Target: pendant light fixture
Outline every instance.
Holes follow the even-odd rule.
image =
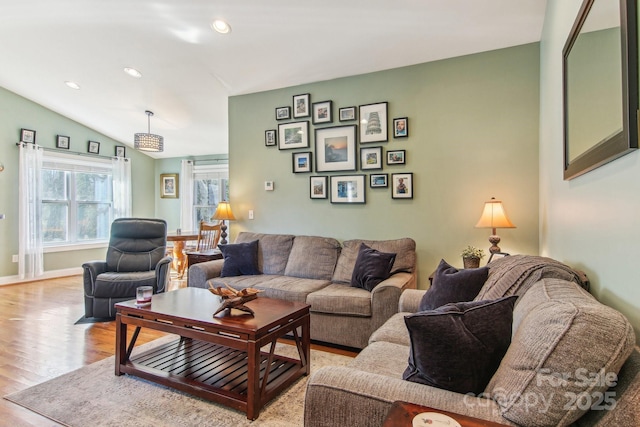
[[[150,133],[150,117],[154,115],[153,111],[146,110],[145,112],[148,116],[148,133],[136,133],[134,136],[134,148],[141,151],[154,152],[162,152],[164,147],[164,139],[162,136]]]

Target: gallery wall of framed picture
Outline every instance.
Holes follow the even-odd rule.
[[[329,99],[314,101],[310,93],[293,95],[291,105],[275,106],[275,128],[264,130],[264,147],[277,147],[281,151],[290,150],[292,174],[316,173],[309,177],[309,198],[327,200],[334,204],[365,204],[367,188],[374,192],[389,191],[392,200],[413,199],[413,173],[402,170],[407,164],[407,151],[404,146],[395,144],[406,142],[409,137],[409,116],[389,118],[389,105],[387,101],[340,107],[336,107],[338,125],[334,124],[334,101]],[[382,172],[388,168],[392,173]],[[370,173],[359,175],[358,171]]]

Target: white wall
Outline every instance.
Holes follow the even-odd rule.
[[[593,294],[601,301],[616,308],[625,314],[634,326],[638,338],[640,331],[640,272],[638,268],[640,261],[640,152],[636,151],[571,181],[563,181],[562,58],[562,49],[583,0],[549,0],[541,44],[540,158],[540,250],[542,255],[557,259],[585,271],[591,280]]]

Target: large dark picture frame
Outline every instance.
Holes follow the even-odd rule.
[[[357,167],[356,150],[356,125],[346,125],[344,126],[339,126],[315,129],[316,172],[339,171],[355,171]]]
[[[636,116],[638,108],[638,58],[636,0],[619,0],[619,17],[609,11],[604,22],[619,22],[619,41],[616,31],[617,27],[597,27],[591,23],[603,22],[602,6],[610,6],[614,3],[609,0],[584,0],[563,50],[564,143],[564,180],[572,179],[601,166],[638,148],[638,121]],[[622,78],[618,81],[613,80],[611,87],[621,87],[621,93],[596,84],[612,80],[596,73],[597,70],[613,70],[604,76],[616,75]],[[590,46],[596,43],[602,45],[604,40],[611,40],[613,48],[596,55]],[[622,117],[615,119],[607,114],[611,111],[621,111]],[[621,73],[617,70],[618,60],[614,52],[621,52]],[[607,62],[608,52],[613,53]],[[604,126],[605,121],[611,125]],[[606,104],[610,98],[612,103]]]

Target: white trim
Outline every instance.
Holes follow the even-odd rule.
[[[0,286],[25,283],[42,280],[56,278],[71,276],[82,275],[82,267],[74,267],[60,270],[45,271],[44,274],[35,278],[24,279],[20,279],[18,275],[0,277]]]
[[[109,243],[107,240],[102,242],[98,242],[83,244],[75,244],[54,246],[44,246],[44,253],[52,253],[61,252],[82,250],[102,248],[107,248]]]

